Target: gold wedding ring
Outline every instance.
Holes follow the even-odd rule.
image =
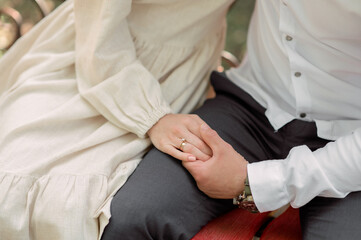
[[[183,149],[186,144],[186,139],[182,138],[181,141],[181,143],[179,147],[180,150],[183,151]]]

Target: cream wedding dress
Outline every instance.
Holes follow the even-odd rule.
[[[81,240],[99,239],[110,217],[110,204],[113,196],[133,171],[150,145],[145,133],[160,117],[170,112],[189,112],[201,103],[208,84],[209,72],[216,67],[223,46],[225,27],[225,14],[232,0],[68,0],[37,25],[11,48],[0,61],[0,240],[52,239]]]

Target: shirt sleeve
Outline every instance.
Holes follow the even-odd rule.
[[[113,124],[136,134],[140,137],[144,137],[149,128],[163,116],[172,110],[163,97],[159,83],[141,63],[137,58],[133,41],[127,23],[127,17],[131,10],[131,0],[74,0],[75,27],[76,35],[75,47],[76,51],[75,62],[76,74],[80,95],[85,99],[102,115]]]
[[[251,190],[256,205],[261,212],[270,211],[277,209],[289,203],[296,208],[301,207],[317,196],[337,198],[342,198],[351,192],[361,190],[361,127],[349,135],[340,138],[313,152],[307,146],[302,146],[293,148],[287,158],[282,160],[270,160],[262,162],[254,163],[248,165],[248,173]]]

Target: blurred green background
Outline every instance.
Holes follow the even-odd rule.
[[[241,59],[245,52],[246,48],[246,38],[248,26],[251,14],[253,10],[255,0],[236,0],[227,16],[228,28],[225,49],[235,55],[239,59]],[[28,30],[42,18],[41,14],[32,0],[0,0],[0,9],[6,7],[11,7],[19,11],[23,19],[23,22],[21,32],[24,33]],[[4,15],[0,15],[0,49],[6,44],[7,38],[11,38],[15,33],[9,26],[9,20]],[[46,4],[46,8],[50,11],[59,5],[63,0],[43,0]],[[4,52],[5,51],[0,51],[0,57]]]
[[[229,11],[227,18],[228,27],[227,31],[226,42],[225,50],[229,51],[234,55],[240,60],[241,60],[246,50],[246,44],[247,32],[250,19],[254,8],[255,0],[236,0],[235,2]]]

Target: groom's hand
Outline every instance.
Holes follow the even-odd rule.
[[[201,161],[199,160],[191,162],[183,161],[183,165],[192,175],[197,183],[199,189],[212,198],[229,199],[240,195],[244,188],[244,181],[246,177],[248,162],[238,153],[234,150],[232,146],[224,141],[217,133],[217,132],[209,128],[207,124],[201,124],[200,133],[203,140],[212,150],[213,156],[206,161]]]

